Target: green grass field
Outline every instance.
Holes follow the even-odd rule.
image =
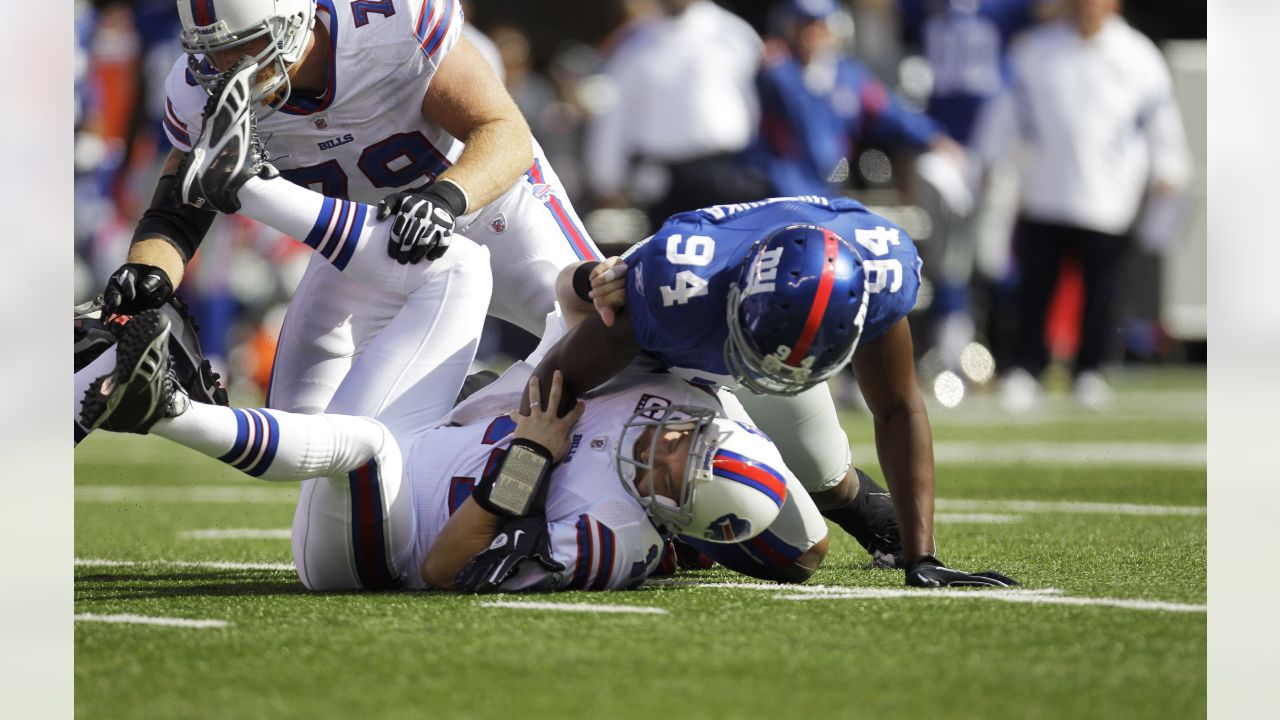
[[[1205,375],[1201,369],[1131,371],[1115,378],[1122,405],[1112,414],[1096,416],[1075,410],[1064,396],[1016,424],[1003,417],[990,396],[977,396],[956,411],[931,406],[938,460],[938,543],[942,559],[965,570],[998,569],[1023,581],[1023,590],[904,591],[900,572],[865,569],[866,553],[836,529],[826,564],[805,587],[762,585],[720,569],[682,574],[629,593],[567,593],[550,596],[453,597],[433,594],[309,594],[291,571],[288,533],[297,487],[256,481],[160,439],[97,434],[76,452],[76,711],[83,718],[475,717],[877,718],[1191,718],[1206,713]],[[844,418],[859,465],[875,473],[869,419],[853,412]],[[116,614],[209,621],[204,627],[100,621]],[[586,604],[554,611],[512,603]]]

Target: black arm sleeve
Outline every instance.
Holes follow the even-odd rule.
[[[145,211],[136,228],[132,242],[136,243],[147,238],[159,238],[165,240],[182,256],[184,263],[188,262],[199,246],[216,216],[216,211],[197,208],[182,203],[177,195],[177,175],[164,175],[159,179],[151,206]]]

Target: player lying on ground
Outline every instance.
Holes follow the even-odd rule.
[[[212,222],[216,203],[196,207],[177,198],[177,171],[184,152],[205,152],[206,101],[233,88],[231,64],[246,54],[255,60],[237,68],[247,74],[247,94],[222,99],[261,111],[263,147],[285,178],[333,197],[331,227],[321,227],[315,239],[323,257],[314,257],[292,299],[280,335],[267,404],[297,412],[333,411],[378,415],[384,422],[412,426],[420,420],[422,401],[412,396],[437,358],[417,356],[418,349],[434,355],[438,320],[444,322],[461,309],[444,307],[411,323],[403,322],[404,295],[352,281],[341,261],[354,228],[376,214],[386,214],[392,228],[377,250],[397,263],[421,264],[456,251],[460,235],[494,249],[488,259],[497,282],[488,310],[537,334],[553,302],[558,269],[579,259],[599,257],[513,100],[462,30],[461,4],[455,0],[382,0],[376,3],[329,0],[184,0],[178,3],[185,56],[177,59],[167,79],[164,129],[174,148],[165,162],[153,201],[136,230],[127,260],[103,291],[110,310],[128,314],[159,305],[181,283],[184,271]],[[293,235],[306,239],[310,225]]]
[[[206,454],[260,479],[304,482],[292,532],[294,561],[302,583],[311,590],[430,588],[483,592],[499,590],[622,589],[637,586],[658,567],[666,537],[678,531],[767,553],[791,551],[773,549],[780,507],[798,502],[809,524],[785,529],[796,534],[792,580],[804,580],[821,563],[827,548],[825,525],[769,441],[751,426],[721,418],[715,397],[656,368],[639,366],[620,375],[585,403],[559,418],[561,378],[554,376],[544,402],[529,361],[518,363],[443,419],[412,434],[395,434],[374,418],[328,414],[303,415],[264,409],[236,409],[192,402],[168,370],[168,319],[155,309],[135,316],[121,333],[114,370],[90,382],[79,419],[86,426],[156,434]],[[528,386],[529,412],[496,416],[491,409],[513,407]],[[555,314],[546,335],[553,340],[564,332]],[[545,342],[529,360],[536,363],[550,344]]]
[[[571,285],[581,307],[594,302],[600,311],[580,323],[538,366],[535,375],[544,382],[556,371],[565,373],[565,407],[644,352],[689,381],[711,387],[739,387],[735,396],[777,446],[825,516],[853,535],[878,560],[905,566],[908,585],[1005,584],[1011,580],[995,573],[972,575],[947,568],[933,556],[934,466],[929,420],[917,386],[907,314],[915,304],[921,264],[910,237],[896,225],[848,198],[799,197],[701,209],[672,216],[654,236],[602,264],[586,263],[562,271],[560,285]],[[850,450],[825,382],[851,359],[860,387],[874,417],[876,446],[893,499],[852,465]],[[720,548],[698,545],[705,554],[741,572],[768,577],[769,567],[751,571],[722,556]]]

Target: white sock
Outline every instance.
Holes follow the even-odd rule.
[[[240,214],[263,223],[312,247],[340,270],[344,270],[364,237],[376,226],[376,207],[360,203],[327,197],[278,177],[269,180],[255,177],[249,179],[237,193],[241,206]],[[384,242],[389,232],[389,225],[380,234]]]
[[[150,432],[216,458],[252,476],[274,481],[299,481],[314,477],[341,475],[367,464],[391,437],[385,426],[367,417],[326,414],[307,415],[266,409],[242,409],[192,403],[186,411],[174,418],[162,419],[151,428]]]
[[[74,374],[74,386],[73,393],[74,442],[77,446],[89,433],[81,425],[79,421],[85,394],[93,380],[114,371],[117,347],[113,345],[105,350],[101,355],[79,371]]]

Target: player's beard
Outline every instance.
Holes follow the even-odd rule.
[[[254,78],[253,87],[266,87],[272,84],[279,78],[278,65],[273,62],[259,69]],[[287,83],[281,83],[272,91],[263,97],[262,103],[268,105],[273,105],[285,99],[281,95],[285,92],[288,85]]]

